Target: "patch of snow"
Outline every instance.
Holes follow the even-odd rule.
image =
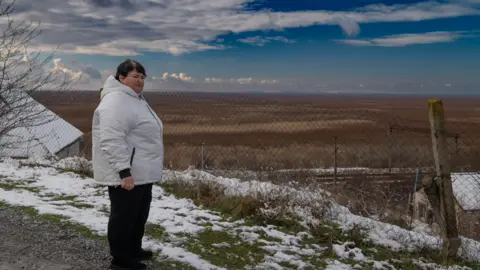
[[[355,244],[352,242],[346,242],[342,244],[333,244],[333,250],[336,254],[339,257],[345,259],[352,259],[355,261],[362,261],[366,259],[365,255],[363,255],[362,250],[357,247],[354,247]]]
[[[217,247],[229,247],[232,245],[229,243],[224,242],[220,243],[216,243],[212,244],[212,246]]]
[[[412,227],[412,231],[423,233],[430,235],[434,235],[434,232],[431,226],[428,224],[417,219],[414,219],[411,225]]]
[[[269,262],[265,262],[258,265],[251,269],[262,270],[283,270],[284,268],[279,264],[275,262],[267,261]]]
[[[34,177],[35,181],[27,184],[25,186],[41,188],[41,193],[36,194],[23,190],[7,190],[0,189],[0,198],[9,204],[14,205],[29,206],[37,210],[41,214],[54,214],[64,216],[71,220],[83,225],[99,235],[106,235],[107,231],[108,217],[104,211],[109,208],[109,201],[105,189],[101,193],[92,178],[83,179],[71,173],[59,173],[55,168],[33,167],[18,167],[18,163],[5,163],[0,163],[0,175],[6,175],[11,180],[23,181]],[[161,187],[155,186],[153,190],[154,199],[152,203],[149,222],[163,226],[167,233],[194,233],[204,230],[202,223],[214,223],[222,218],[209,211],[200,209],[189,200],[183,199],[177,199],[171,195],[166,195]],[[159,240],[146,237],[144,241],[145,246],[161,253],[175,260],[190,264],[199,269],[222,269],[204,260],[197,255],[168,243],[163,243]],[[79,208],[65,204],[57,205],[50,202],[51,197],[41,197],[48,194],[53,195],[76,196],[75,202],[81,202],[92,206],[87,208]],[[200,220],[195,219],[201,216]]]
[[[109,202],[106,188],[98,187],[91,178],[82,178],[78,175],[70,172],[60,173],[57,169],[74,169],[77,161],[86,164],[84,160],[72,158],[50,163],[52,167],[45,167],[48,162],[40,159],[41,167],[33,166],[33,159],[28,167],[16,160],[6,159],[0,164],[0,176],[11,181],[17,181],[25,186],[38,188],[41,192],[35,193],[24,190],[4,190],[0,188],[0,198],[10,204],[34,207],[41,213],[45,213],[62,215],[87,227],[98,234],[105,235],[107,230]],[[321,190],[311,190],[275,185],[271,183],[256,181],[240,181],[239,179],[220,177],[190,168],[183,172],[164,170],[164,182],[181,181],[189,183],[201,181],[222,185],[227,195],[247,195],[275,199],[288,199],[292,207],[291,211],[302,217],[305,221],[314,222],[318,216],[317,211],[322,210],[322,217],[337,223],[346,230],[360,228],[368,233],[368,238],[376,244],[396,250],[413,250],[426,247],[439,250],[443,244],[441,238],[427,234],[421,224],[417,224],[416,230],[410,231],[396,226],[353,214],[345,207],[339,205],[329,199],[329,194]],[[296,235],[289,234],[278,230],[275,226],[246,226],[243,220],[233,222],[227,221],[218,213],[200,208],[188,199],[179,199],[167,193],[160,186],[154,186],[149,222],[163,227],[167,236],[175,240],[175,234],[196,234],[205,230],[207,223],[213,230],[233,232],[245,242],[256,243],[264,243],[261,247],[269,253],[260,265],[272,269],[284,269],[280,264],[286,262],[299,268],[310,266],[302,257],[321,255],[325,248],[316,244],[306,245],[301,243],[303,239],[312,237],[306,232],[301,232]],[[177,245],[173,242],[165,243],[157,239],[145,237],[144,245],[171,258],[191,265],[198,269],[222,269]],[[375,269],[382,267],[388,267],[386,262],[378,262],[367,258],[361,250],[348,243],[336,244],[332,247],[340,260],[330,260],[326,269],[358,269],[362,263],[371,263]],[[461,238],[462,244],[458,255],[468,260],[480,260],[480,243],[471,239]],[[72,202],[87,204],[91,207],[81,209],[72,205],[68,201],[52,202],[52,195],[72,197]],[[338,261],[347,258],[353,259],[359,263],[353,266]],[[266,205],[267,210],[276,208]],[[216,243],[220,247],[226,243]],[[257,264],[253,269],[260,269]],[[262,239],[266,235],[268,240]]]
[[[398,251],[404,250],[409,251],[413,251],[424,248],[428,248],[434,250],[441,250],[444,241],[438,236],[430,235],[418,229],[414,231],[408,230],[395,225],[352,214],[348,208],[337,204],[333,200],[329,199],[329,193],[321,190],[314,191],[305,189],[296,189],[285,186],[281,186],[266,182],[260,182],[255,180],[249,181],[242,181],[238,179],[226,178],[219,176],[215,176],[206,172],[197,170],[192,167],[183,172],[169,171],[164,171],[164,181],[183,181],[189,183],[194,183],[197,181],[201,181],[219,184],[226,188],[225,193],[228,195],[259,195],[265,198],[279,196],[289,200],[292,205],[299,204],[299,207],[294,207],[291,212],[301,216],[305,221],[315,221],[314,211],[326,209],[325,217],[338,223],[343,229],[348,230],[355,228],[359,228],[368,233],[368,237],[376,244]],[[480,242],[461,237],[462,243],[457,255],[464,259],[471,261],[480,261]]]
[[[426,269],[445,270],[471,270],[471,268],[470,267],[462,266],[455,265],[446,267],[447,266],[441,266],[437,264],[433,263],[426,263],[416,259],[412,262],[416,265],[422,268],[422,269]]]
[[[18,160],[19,164],[26,165],[47,166],[51,165],[51,160],[47,159],[45,156],[39,155],[31,155],[26,159],[22,159]]]
[[[59,160],[57,163],[53,164],[53,167],[64,170],[71,170],[76,171],[85,170],[92,171],[92,165],[91,161],[81,157],[70,157]]]
[[[361,167],[345,167],[347,168],[337,167],[337,174],[344,174],[367,173],[373,174],[394,173],[414,173],[416,168],[390,168],[392,169]],[[333,174],[336,169],[332,167],[330,168],[322,168],[300,169],[289,169],[275,170],[274,172],[288,172],[292,173],[307,172],[315,174]],[[429,171],[432,169],[429,167],[420,168],[421,171]]]
[[[330,260],[332,261],[328,261],[327,268],[326,266],[325,270],[350,270],[354,269],[351,265],[345,264],[337,260]]]

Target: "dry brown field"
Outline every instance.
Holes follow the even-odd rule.
[[[164,138],[166,155],[165,164],[174,168],[185,168],[191,165],[200,167],[202,158],[202,144],[204,144],[204,163],[207,168],[224,169],[241,169],[258,170],[267,168],[282,169],[313,168],[326,168],[334,165],[335,142],[337,146],[337,167],[412,168],[417,165],[431,167],[432,160],[428,116],[428,96],[320,95],[242,94],[153,92],[146,92],[145,97],[164,122]],[[480,165],[480,98],[444,97],[444,101],[453,163],[457,170],[479,169]],[[92,116],[99,101],[99,92],[66,91],[62,92],[36,92],[35,98],[85,133],[84,149],[86,157],[90,155],[90,136]],[[391,124],[394,128],[389,134]]]
[[[165,165],[174,169],[185,169],[189,166],[202,167],[202,144],[204,144],[204,166],[215,174],[251,179],[251,173],[263,173],[254,179],[282,183],[295,181],[300,185],[317,185],[331,192],[339,203],[349,207],[352,212],[367,216],[373,215],[382,216],[382,220],[405,226],[405,221],[399,217],[410,212],[409,201],[415,182],[415,165],[421,168],[420,178],[433,168],[432,150],[428,116],[428,97],[412,96],[392,96],[241,94],[187,93],[168,93],[148,92],[145,96],[164,123]],[[444,102],[449,144],[453,171],[474,171],[480,169],[480,99],[445,97]],[[84,154],[89,158],[91,149],[90,136],[92,117],[99,100],[99,92],[37,92],[35,98],[85,133]],[[332,170],[297,170],[313,168],[330,168],[334,165],[335,155],[339,170],[338,181],[332,182]],[[342,175],[345,167],[367,167],[375,169]],[[461,229],[462,235],[471,236],[472,232]],[[278,173],[278,169],[296,169],[296,170]],[[390,169],[398,174],[382,175]]]

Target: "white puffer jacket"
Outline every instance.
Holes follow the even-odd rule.
[[[105,185],[121,185],[119,172],[129,168],[135,185],[139,185],[161,181],[163,172],[164,153],[163,138],[163,123],[143,98],[132,89],[122,84],[111,75],[105,82],[101,95],[101,101],[94,113],[92,127],[92,158],[94,179],[97,183]]]

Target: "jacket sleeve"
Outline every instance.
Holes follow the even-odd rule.
[[[130,158],[131,154],[129,150],[126,138],[127,135],[134,123],[134,116],[130,109],[131,107],[126,105],[123,97],[119,95],[112,95],[104,98],[103,103],[98,112],[100,131],[100,148],[107,158],[109,162],[116,172],[123,178],[130,175]]]

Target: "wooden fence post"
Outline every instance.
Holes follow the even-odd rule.
[[[444,254],[450,256],[455,256],[460,245],[460,240],[458,237],[458,232],[456,215],[455,210],[455,199],[453,193],[447,141],[446,134],[443,102],[439,99],[429,99],[429,118],[431,131],[433,154],[435,165],[435,171],[436,175],[435,179],[437,188],[437,194],[440,205],[440,211],[443,221],[440,221],[439,224],[444,224],[445,228],[443,228],[445,233],[444,238]]]

